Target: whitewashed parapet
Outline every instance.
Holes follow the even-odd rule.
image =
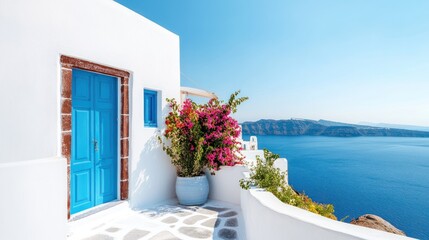
[[[243,150],[242,153],[245,158],[244,159],[245,164],[250,168],[256,164],[256,158],[259,157],[263,160],[265,160],[264,158],[264,154],[263,150]],[[288,163],[286,158],[278,158],[274,163],[274,167],[279,168],[281,172],[285,172],[285,180],[287,184],[288,182]]]
[[[207,169],[206,174],[209,181],[210,189],[209,198],[212,199],[224,201],[240,205],[240,194],[241,188],[239,184],[240,179],[243,179],[243,174],[249,176],[250,168],[256,164],[256,156],[263,158],[263,150],[257,150],[255,151],[243,151],[243,153],[246,157],[244,165],[226,166],[222,166],[219,171],[215,171],[215,175],[211,175]],[[285,181],[288,182],[288,178],[287,171],[288,171],[287,160],[284,158],[279,158],[274,162],[274,166],[280,169],[280,171],[285,172]]]
[[[241,152],[244,157],[244,163],[249,166],[256,164],[256,160],[258,156],[259,157],[262,159],[264,159],[264,154],[263,150],[243,150]]]
[[[243,150],[251,151],[254,150],[258,150],[258,141],[256,136],[251,136],[249,141],[245,141],[243,140],[241,141],[242,143]]]
[[[233,166],[222,166],[220,170],[216,171],[215,175],[211,175],[207,169],[206,174],[208,178],[210,191],[208,198],[232,203],[239,205],[240,203],[240,192],[241,188],[239,182],[243,177],[243,173],[249,172],[249,168],[245,165],[237,165]]]
[[[288,163],[286,158],[278,158],[278,159],[274,161],[274,167],[279,168],[280,170],[280,171],[285,173],[285,180],[287,184],[288,182]]]
[[[277,199],[273,194],[262,189],[252,189],[248,190],[241,190],[241,206],[244,219],[247,239],[251,240],[268,239],[273,240],[294,239],[305,240],[324,239],[329,240],[333,239],[350,240],[381,240],[409,240],[413,238],[398,235],[364,227],[354,225],[330,219],[290,205],[284,203]]]

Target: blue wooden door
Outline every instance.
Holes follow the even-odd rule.
[[[76,69],[73,69],[72,76],[72,128],[70,188],[71,193],[70,196],[71,200],[70,213],[72,214],[115,199],[117,198],[117,168],[118,164],[117,143],[117,125],[118,120],[117,105],[117,78]]]

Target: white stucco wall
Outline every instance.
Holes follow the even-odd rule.
[[[169,174],[174,172],[169,161],[154,142],[152,137],[156,130],[145,128],[143,122],[143,89],[148,88],[160,91],[161,108],[165,114],[165,98],[180,98],[180,57],[178,36],[170,32],[115,2],[108,0],[44,0],[40,1],[12,0],[1,0],[0,5],[0,61],[2,80],[0,91],[0,107],[3,112],[0,127],[0,162],[12,162],[60,155],[60,117],[59,113],[60,75],[59,55],[66,55],[125,70],[131,72],[130,87],[130,166],[131,196],[146,197],[140,202],[151,202],[173,196],[162,191],[171,186],[172,179]],[[157,194],[144,192],[153,188],[157,189]]]
[[[28,161],[24,161],[0,164],[0,189],[1,193],[0,202],[0,239],[15,240],[31,239],[36,240],[65,239],[66,234],[67,210],[67,189],[64,187],[67,183],[66,172],[66,160],[61,158],[47,158]]]
[[[215,175],[211,175],[210,171],[206,171],[206,175],[208,178],[210,190],[209,194],[209,198],[235,204],[240,205],[240,188],[239,182],[243,177],[243,173],[249,171],[248,167],[243,165],[237,165],[233,166],[222,166],[221,169],[215,172]]]
[[[0,0],[0,72],[1,76],[0,97],[0,108],[2,112],[0,120],[0,169],[5,172],[16,163],[23,167],[29,166],[51,168],[55,168],[56,162],[42,163],[37,159],[50,158],[61,155],[60,112],[60,97],[61,81],[60,56],[65,55],[124,70],[130,72],[130,114],[129,199],[132,207],[140,207],[174,197],[175,169],[171,166],[170,161],[155,142],[154,135],[158,129],[144,127],[143,118],[143,88],[160,91],[160,114],[166,114],[165,98],[180,98],[180,60],[179,37],[152,22],[111,0],[42,0],[38,1],[18,0]],[[18,205],[31,204],[37,205],[39,200],[44,198],[50,185],[34,185],[33,196],[18,202],[11,201],[9,207],[15,211],[0,212],[2,220],[27,215],[31,220],[39,210],[23,209]],[[0,183],[0,192],[4,193],[12,190],[24,194],[28,189],[24,182],[17,184],[8,178],[8,184]],[[50,172],[43,172],[43,177],[50,178],[54,176],[63,184],[59,191],[66,191],[66,169],[63,176]],[[13,171],[13,179],[28,179],[27,172]],[[55,211],[64,211],[53,204],[51,209],[45,209],[48,215]],[[56,224],[49,222],[52,229],[62,229],[62,220]],[[14,239],[9,237],[0,230],[0,239]],[[32,226],[21,224],[21,232]],[[41,177],[41,173],[35,173],[34,178]],[[66,205],[66,199],[62,199],[60,204]],[[160,129],[163,124],[159,115]],[[9,224],[10,229],[16,229]]]
[[[288,163],[286,158],[279,158],[275,160],[273,166],[276,168],[280,169],[281,172],[286,173],[284,177],[285,179],[285,181],[288,185]]]
[[[5,162],[35,159],[57,155],[59,138],[59,101],[60,77],[59,56],[63,54],[132,72],[131,87],[131,96],[132,100],[131,111],[135,118],[132,124],[133,132],[141,135],[144,131],[141,119],[143,86],[162,91],[163,97],[180,97],[179,37],[126,8],[110,0],[42,0],[37,2],[22,0],[1,0],[0,5],[0,60],[2,80],[0,91],[0,107],[3,112],[0,127],[0,147],[0,162]]]
[[[256,163],[256,158],[259,157],[262,159],[264,159],[264,154],[263,150],[244,150],[240,152],[243,154],[244,158],[244,162],[250,166],[255,165]]]
[[[241,204],[240,193],[241,195],[241,188],[238,182],[245,177],[242,175],[249,172],[249,166],[245,165],[236,165],[234,166],[222,166],[219,170],[215,172],[215,175],[212,175],[210,171],[206,170],[206,175],[208,178],[210,189],[209,198],[239,205]],[[288,173],[287,172],[288,167],[286,158],[279,158],[274,162],[274,166],[280,169],[280,171]],[[246,157],[246,162],[256,164],[255,154],[258,151],[241,151]],[[288,183],[288,175],[286,173],[285,179]],[[259,150],[258,149],[259,153],[264,152]]]
[[[324,240],[360,240],[364,239],[369,240],[405,240],[410,238],[381,231],[332,220],[301,209],[283,203],[270,193],[260,189],[241,190],[241,204],[245,225],[247,240],[269,239],[274,240],[290,239],[311,240],[317,239]]]

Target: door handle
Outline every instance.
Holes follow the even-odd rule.
[[[94,139],[93,142],[95,152],[96,151],[98,151],[98,141]]]

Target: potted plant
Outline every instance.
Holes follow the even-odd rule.
[[[203,170],[207,168],[211,170],[213,174],[222,165],[227,165],[231,166],[243,159],[240,153],[241,147],[237,139],[240,133],[240,129],[238,123],[230,114],[236,112],[237,106],[248,99],[245,97],[237,98],[239,91],[232,94],[227,104],[214,98],[206,104],[197,104],[189,99],[185,100],[181,106],[173,99],[166,99],[170,106],[171,110],[165,120],[166,128],[163,134],[164,140],[160,136],[159,140],[163,145],[163,149],[171,159],[173,165],[175,165],[177,170],[176,193],[180,204],[187,205],[200,205],[207,201],[209,190],[208,182]]]

